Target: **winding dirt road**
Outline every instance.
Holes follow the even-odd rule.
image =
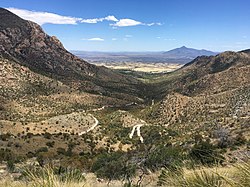
[[[142,144],[144,140],[142,136],[141,137],[140,127],[144,125],[145,124],[138,124],[134,126],[133,127],[133,128],[130,134],[129,135],[130,139],[132,139],[134,134],[135,130],[137,131],[137,135],[139,138]]]
[[[80,136],[89,132],[95,129],[95,128],[99,123],[99,122],[92,114],[88,114],[91,115],[95,122],[90,128],[85,131],[80,132],[79,135]]]

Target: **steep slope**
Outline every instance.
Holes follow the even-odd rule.
[[[129,101],[108,97],[106,96],[90,94],[85,92],[80,92],[76,89],[69,86],[60,81],[35,73],[28,68],[8,59],[0,57],[0,120],[17,121],[37,121],[47,119],[54,116],[70,113],[76,111],[81,111],[90,108],[98,107],[106,105],[125,105]]]
[[[227,145],[237,140],[234,139],[239,136],[249,138],[250,108],[250,55],[247,53],[249,50],[242,52],[226,52],[213,57],[202,56],[197,58],[180,69],[172,73],[166,75],[156,82],[155,88],[163,99],[156,104],[142,111],[142,115],[144,115],[146,120],[154,124],[159,124],[177,132],[182,136],[178,138],[186,141],[196,134],[199,134],[212,140],[217,141],[223,135],[217,136],[213,135],[226,131]]]
[[[250,81],[249,76],[250,78],[250,57],[248,54],[241,52],[225,52],[215,56],[204,56],[198,57],[192,61],[181,68],[172,73],[170,73],[154,81],[152,85],[153,89],[152,95],[156,95],[156,97],[158,93],[158,98],[162,98],[167,94],[173,92],[177,92],[184,95],[193,96],[203,94],[220,93],[220,92],[234,89],[244,85],[248,85]]]
[[[0,8],[0,54],[5,57],[31,69],[33,71],[61,81],[70,86],[81,91],[85,91],[95,93],[122,98],[135,99],[140,93],[139,88],[141,83],[136,80],[136,79],[116,73],[104,67],[99,67],[92,65],[81,59],[73,55],[65,49],[58,39],[54,36],[51,37],[44,33],[41,27],[35,23],[28,21],[22,19],[7,10]]]
[[[250,82],[250,57],[244,53],[226,52],[221,54],[214,57],[199,57],[190,63],[185,66],[181,71],[187,73],[184,80],[190,80],[189,84],[185,88],[184,92],[187,94],[199,94],[203,92],[207,92],[208,91],[214,93],[218,93],[224,91],[231,90],[240,86],[248,85]]]
[[[184,46],[182,46],[182,47],[170,50],[171,51],[167,51],[163,53],[164,55],[170,58],[182,58],[193,59],[199,56],[205,55],[207,56],[216,55],[217,53],[210,51],[202,49],[203,50],[192,49],[194,48],[188,48]]]

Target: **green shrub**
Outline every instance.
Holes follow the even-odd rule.
[[[196,163],[206,165],[214,165],[212,164],[222,163],[224,159],[222,155],[216,149],[216,147],[212,145],[209,141],[201,141],[194,145],[192,149],[191,149],[189,154],[192,160]]]
[[[176,187],[220,187],[224,186],[226,187],[227,182],[224,179],[224,178],[217,173],[212,172],[204,169],[198,170],[193,170],[187,177],[180,169],[178,172],[166,169],[164,169],[158,178],[158,182],[157,184],[161,186]]]
[[[36,150],[36,154],[40,153],[41,152],[48,152],[48,148],[46,147],[42,147]]]
[[[12,151],[6,148],[7,149],[1,148],[0,151],[0,162],[4,161],[15,160],[16,157],[15,156],[12,152]]]
[[[14,160],[8,160],[7,163],[7,168],[9,172],[13,172],[15,169],[15,165]]]
[[[178,147],[168,146],[160,145],[150,152],[146,159],[145,163],[144,165],[148,168],[154,171],[163,167],[165,167],[173,169],[182,164],[182,152],[180,148]]]
[[[8,140],[11,136],[11,134],[9,133],[5,133],[7,134],[0,134],[0,140],[4,141],[8,141]]]
[[[50,141],[45,144],[49,147],[53,147],[55,143],[55,141]]]
[[[45,137],[43,138],[50,139],[51,139],[52,135],[50,133],[46,132],[45,132],[43,136]]]
[[[34,167],[29,167],[24,169],[22,172],[22,177],[28,181],[33,185],[31,186],[42,187],[49,187],[64,186],[68,186],[73,183],[77,183],[81,182],[85,180],[85,178],[80,170],[67,168],[57,167],[50,166],[40,167],[36,167],[32,166]]]
[[[121,152],[115,152],[108,154],[109,153],[104,153],[99,155],[93,165],[91,170],[96,173],[97,177],[108,179],[109,181],[114,180],[124,179],[128,179],[135,175],[136,167],[134,164],[128,162],[128,158],[127,158],[125,153]]]

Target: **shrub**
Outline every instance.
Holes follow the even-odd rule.
[[[48,142],[45,144],[49,147],[53,147],[55,143],[54,141],[50,141],[52,142]]]
[[[175,168],[182,163],[182,152],[180,148],[178,147],[168,146],[160,145],[150,152],[146,159],[145,164],[146,167],[152,170],[156,170],[160,168],[165,167],[173,169]]]
[[[50,133],[46,132],[44,134],[44,138],[49,139],[51,139],[52,135]]]
[[[223,157],[209,141],[201,141],[194,145],[189,154],[192,160],[196,162],[197,163],[205,165],[212,165],[218,163],[223,163],[221,162],[225,159]]]
[[[36,154],[40,153],[41,152],[48,152],[48,148],[46,147],[42,147],[36,150]]]
[[[2,148],[0,150],[0,162],[5,161],[14,160],[15,159],[15,155],[13,154],[11,150]]]
[[[0,140],[5,141],[7,141],[11,136],[11,134],[7,133],[5,134],[0,134]]]
[[[52,167],[47,166],[43,167],[35,167],[25,168],[22,173],[22,176],[34,186],[54,187],[57,186],[71,186],[72,184],[81,182],[85,180],[84,176],[83,176],[81,171],[76,169],[64,168],[58,167],[54,168]]]
[[[226,183],[227,183],[222,176],[217,173],[212,172],[204,169],[198,170],[194,170],[190,172],[189,176],[185,176],[181,169],[179,172],[174,172],[170,170],[169,170],[164,169],[158,179],[158,185],[162,185],[170,187],[218,187],[227,186]]]
[[[104,178],[108,179],[109,181],[114,180],[125,179],[129,180],[128,179],[135,175],[136,167],[134,164],[128,162],[128,160],[125,153],[118,151],[120,152],[114,152],[109,154],[107,153],[100,154],[97,158],[95,162],[94,162],[91,170],[96,173],[97,177]]]
[[[63,148],[59,147],[58,149],[57,147],[57,154],[58,154],[61,155],[59,154],[65,155],[66,154],[66,150]]]
[[[14,160],[8,160],[7,163],[7,168],[9,172],[13,172],[15,168]]]

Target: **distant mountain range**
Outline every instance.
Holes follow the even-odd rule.
[[[170,50],[163,53],[163,54],[169,58],[180,59],[193,59],[199,56],[213,56],[218,54],[218,53],[210,51],[204,49],[200,50],[191,48],[188,48],[184,46],[182,46],[182,47]]]
[[[206,50],[201,50],[189,48],[188,48],[184,46],[179,48],[173,49],[169,51],[163,52],[162,51],[156,52],[100,52],[94,51],[96,52],[82,51],[72,51],[72,53],[79,57],[91,62],[124,62],[139,62],[152,63],[150,62],[157,63],[173,63],[184,64],[189,62],[199,56],[213,56],[217,54],[219,54],[218,53]]]

